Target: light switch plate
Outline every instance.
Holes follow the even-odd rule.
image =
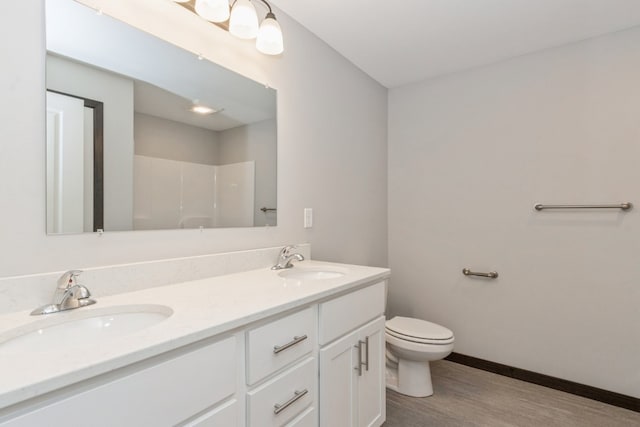
[[[312,208],[304,208],[304,228],[312,228],[313,226],[313,213]]]

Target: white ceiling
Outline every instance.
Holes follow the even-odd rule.
[[[208,129],[219,131],[276,117],[276,91],[208,61],[200,61],[195,54],[184,50],[106,15],[96,14],[94,10],[73,0],[46,0],[46,43],[48,52],[134,81],[135,111]],[[192,113],[188,110],[197,99],[201,105],[224,110],[215,114],[203,116]]]
[[[363,0],[272,0],[273,4],[307,28],[384,86],[391,88],[449,73],[492,63],[512,57],[640,25],[640,0],[410,0],[388,1]],[[282,28],[286,42],[286,28]]]
[[[192,100],[175,94],[143,81],[134,80],[133,84],[134,88],[134,112],[140,113],[166,119],[177,122],[201,128],[217,131],[222,131],[246,124],[246,123],[226,115],[224,110],[212,114],[204,115],[193,113],[190,109],[193,104]]]

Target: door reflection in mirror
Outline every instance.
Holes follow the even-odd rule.
[[[46,180],[47,232],[51,234],[91,232],[103,228],[102,167],[103,117],[103,104],[98,101],[47,90],[46,141]]]

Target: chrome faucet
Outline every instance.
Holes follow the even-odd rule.
[[[66,272],[58,279],[56,288],[53,299],[53,303],[38,308],[31,312],[31,315],[36,315],[47,314],[74,309],[90,305],[97,302],[89,297],[92,295],[86,287],[78,283],[78,278],[82,271],[78,270],[71,270]]]
[[[292,260],[303,261],[305,256],[299,253],[292,253],[291,251],[297,247],[295,246],[286,246],[281,250],[279,254],[277,263],[270,269],[274,270],[278,270],[291,268],[293,267]]]

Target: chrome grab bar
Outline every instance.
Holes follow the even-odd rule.
[[[274,404],[274,414],[278,414],[306,395],[308,391],[309,390],[305,389],[301,391],[294,391],[294,396],[283,404]]]
[[[625,202],[618,204],[612,204],[590,205],[547,205],[538,203],[534,205],[534,210],[540,211],[546,209],[620,209],[625,211],[632,209],[633,205],[629,202]]]
[[[307,339],[307,335],[304,335],[300,336],[294,336],[293,340],[281,346],[274,346],[273,353],[277,354],[301,342]]]
[[[476,276],[485,277],[489,278],[494,279],[498,277],[498,272],[494,271],[493,271],[486,273],[478,272],[474,272],[467,268],[463,268],[462,273],[466,276]]]

